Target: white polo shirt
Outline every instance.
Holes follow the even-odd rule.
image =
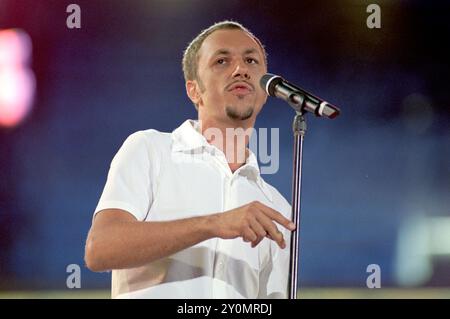
[[[171,133],[164,133],[154,130],[139,131],[128,137],[112,161],[106,184],[95,212],[111,208],[122,209],[132,214],[140,221],[165,221],[204,215],[230,210],[256,200],[268,205],[291,220],[291,207],[279,192],[261,178],[255,155],[251,152],[245,164],[232,174],[222,151],[208,143],[198,131],[198,121],[187,120]],[[266,238],[254,249],[240,238],[226,240],[218,238],[207,240],[160,260],[135,268],[112,271],[112,298],[287,298],[290,232],[277,224],[279,230],[283,232],[287,247],[282,251],[275,242]]]

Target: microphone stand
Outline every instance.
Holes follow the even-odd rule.
[[[289,284],[289,299],[297,299],[298,264],[298,250],[300,241],[299,234],[299,226],[301,210],[301,193],[302,171],[303,145],[304,138],[307,129],[306,122],[304,115],[300,108],[296,104],[295,106],[290,103],[296,110],[296,114],[293,121],[294,149],[292,191],[292,214],[293,222],[296,226],[295,230],[291,233],[290,248]]]
[[[289,275],[288,279],[289,287],[289,299],[297,299],[298,263],[298,251],[300,240],[299,234],[300,230],[301,200],[302,167],[303,147],[303,143],[307,128],[304,114],[308,111],[313,113],[317,116],[323,116],[332,119],[339,115],[340,112],[338,108],[328,103],[313,95],[308,93],[285,81],[281,77],[268,73],[261,78],[261,85],[268,95],[278,97],[286,101],[296,112],[293,123],[294,149],[292,189],[292,221],[296,226],[295,230],[291,233]]]
[[[296,226],[295,230],[291,233],[290,248],[290,259],[288,283],[289,283],[289,299],[297,299],[298,266],[298,250],[300,242],[299,232],[301,208],[301,193],[302,171],[303,143],[307,128],[304,114],[305,112],[304,107],[306,103],[305,96],[299,92],[290,95],[286,100],[289,104],[296,112],[293,122],[293,133],[294,137],[293,154],[293,166],[292,189],[292,221]]]

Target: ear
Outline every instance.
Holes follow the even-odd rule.
[[[201,100],[200,94],[200,90],[197,81],[193,80],[190,80],[186,81],[186,90],[187,94],[190,99],[194,104],[198,105]]]

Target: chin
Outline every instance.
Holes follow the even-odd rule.
[[[253,106],[241,107],[229,106],[225,108],[226,113],[228,117],[234,120],[242,120],[242,121],[250,119],[254,114],[254,108]]]

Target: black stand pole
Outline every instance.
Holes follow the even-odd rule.
[[[302,172],[303,142],[307,127],[305,118],[302,112],[297,111],[293,123],[294,145],[293,175],[292,200],[292,216],[296,229],[291,233],[290,250],[289,284],[289,299],[296,299],[297,297],[298,263],[298,251],[300,239],[299,236],[301,205],[301,192]]]
[[[304,113],[309,112],[321,117],[326,117],[332,119],[336,117],[340,114],[340,110],[335,106],[321,99],[286,81],[279,76],[268,73],[261,78],[260,83],[261,86],[269,96],[274,96],[282,99],[288,103],[296,112],[293,124],[294,144],[293,176],[292,199],[292,221],[297,228],[291,233],[290,248],[289,283],[289,299],[297,299],[298,264],[298,251],[300,239],[299,237],[300,229],[300,218],[302,170],[303,142],[306,131],[306,123]]]

